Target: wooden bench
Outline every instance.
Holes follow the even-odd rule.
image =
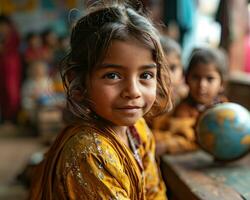
[[[227,86],[226,95],[228,96],[229,100],[233,102],[238,103],[250,110],[250,74],[242,73],[238,72],[230,75],[229,80]]]

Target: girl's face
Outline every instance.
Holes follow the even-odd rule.
[[[221,77],[219,73],[213,63],[209,64],[201,64],[203,63],[196,65],[193,70],[191,70],[187,78],[187,82],[189,86],[190,90],[190,93],[194,100],[195,100],[199,103],[206,105],[210,105],[213,101],[223,89]]]
[[[38,48],[42,46],[42,42],[41,38],[37,35],[33,36],[30,40],[30,46],[34,48]]]
[[[46,77],[47,75],[47,66],[43,63],[35,63],[33,67],[32,65],[31,78],[37,79]]]
[[[97,69],[92,73],[88,90],[89,97],[93,104],[92,109],[100,116],[109,121],[116,126],[129,126],[133,124],[146,113],[150,110],[156,98],[157,74],[157,66],[153,58],[151,51],[137,42],[133,41],[124,41],[114,40],[108,49],[103,61]]]
[[[182,83],[183,77],[183,73],[181,60],[177,53],[172,52],[172,53],[167,54],[165,57],[169,66],[171,75],[172,86],[177,87]]]

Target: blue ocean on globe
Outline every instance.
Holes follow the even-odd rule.
[[[197,141],[201,148],[210,154],[216,159],[226,161],[234,160],[244,156],[249,152],[250,146],[250,114],[248,110],[242,106],[238,104],[234,103],[222,103],[218,104],[204,112],[200,117],[197,123],[196,131],[197,133]]]

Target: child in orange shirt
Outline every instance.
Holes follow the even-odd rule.
[[[165,153],[181,153],[197,149],[195,138],[195,133],[194,128],[196,121],[200,114],[208,108],[218,103],[227,101],[227,98],[223,95],[226,79],[227,71],[227,67],[225,55],[217,49],[202,48],[194,50],[192,55],[186,72],[186,81],[189,87],[189,95],[179,103],[175,108],[171,117],[161,125],[161,130],[154,131],[158,136],[158,155]]]

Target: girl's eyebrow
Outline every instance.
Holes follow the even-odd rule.
[[[126,67],[122,65],[116,64],[107,63],[103,63],[99,65],[99,68],[103,69],[104,68],[119,68],[124,69],[122,68],[126,69]],[[149,63],[151,64],[146,64],[139,67],[142,69],[147,69],[156,68],[157,66],[157,64],[155,63]]]

